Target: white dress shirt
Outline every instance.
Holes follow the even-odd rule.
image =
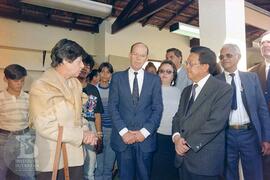
[[[235,110],[231,110],[229,118],[229,125],[241,125],[249,123],[250,121],[248,114],[244,106],[242,99],[241,92],[245,91],[244,90],[242,86],[241,81],[238,70],[237,70],[233,73],[235,74],[234,78],[236,87],[236,93],[237,105],[237,109]],[[229,74],[231,73],[224,71],[225,75],[226,81],[228,84],[231,84],[232,78]]]
[[[195,90],[196,93],[195,94],[194,102],[200,93],[205,84],[209,78],[210,76],[210,74],[209,74],[207,75],[199,81],[197,83],[193,82],[193,85],[196,84],[198,85],[196,89]],[[172,141],[174,142],[174,137],[177,135],[181,136],[179,132],[175,132],[177,133],[174,133],[172,137]],[[192,91],[190,94],[190,98],[192,95]]]
[[[144,71],[145,70],[141,69],[138,71],[133,70],[131,67],[130,67],[128,71],[129,82],[131,94],[132,94],[133,86],[134,76],[135,78],[134,72],[138,72],[137,76],[139,91],[139,96],[141,93],[143,83],[144,75]],[[150,134],[150,133],[146,128],[142,128],[141,130],[140,128],[140,131],[146,139]],[[128,130],[126,127],[124,128],[118,133],[122,136],[129,131]]]

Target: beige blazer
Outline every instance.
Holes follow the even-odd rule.
[[[30,92],[30,101],[29,99],[30,106],[29,110],[30,120],[36,130],[36,138],[34,150],[35,150],[35,160],[36,170],[43,172],[52,171],[56,147],[58,131],[58,126],[63,125],[63,140],[66,144],[67,150],[69,167],[79,166],[83,165],[84,161],[82,143],[83,135],[83,131],[86,127],[81,117],[82,105],[82,88],[80,82],[75,78],[73,78],[66,80],[61,76],[52,68],[44,73],[40,79],[33,83]],[[59,169],[63,168],[62,156],[59,165]]]

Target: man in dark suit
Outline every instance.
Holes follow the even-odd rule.
[[[218,80],[210,75],[215,69],[216,65],[216,56],[213,51],[206,47],[198,46],[200,47],[193,47],[187,60],[186,65],[189,79],[193,80],[193,85],[188,86],[183,90],[178,110],[173,119],[173,141],[175,145],[176,153],[176,165],[179,169],[180,180],[217,180],[221,177],[224,168],[225,128],[229,114],[232,94],[232,88],[227,84]]]
[[[118,168],[120,169],[120,179],[127,180],[131,180],[135,179],[140,180],[146,180],[150,179],[150,173],[152,157],[152,153],[156,148],[156,131],[159,126],[163,109],[160,78],[156,75],[145,72],[142,68],[143,64],[148,60],[148,47],[140,42],[132,45],[129,56],[130,60],[130,67],[128,70],[120,72],[114,74],[112,78],[109,95],[109,108],[112,118],[113,127],[112,125],[111,143],[112,149],[116,152],[116,156],[118,164]]]
[[[243,169],[244,179],[247,180],[263,180],[262,169],[262,155],[269,154],[270,152],[270,123],[269,114],[260,85],[259,79],[255,73],[246,72],[242,72],[237,69],[237,65],[241,57],[240,48],[234,44],[225,44],[222,48],[219,56],[224,72],[216,77],[232,85],[233,91],[233,97],[231,106],[231,110],[229,118],[229,125],[226,131],[226,180],[234,180],[239,179],[238,166],[240,157]]]
[[[250,70],[250,72],[254,72],[258,74],[262,89],[264,93],[266,102],[268,105],[268,110],[270,111],[270,65],[270,31],[266,31],[261,37],[260,45],[261,55],[263,56],[264,60],[265,61],[263,61],[257,65],[253,66]],[[263,158],[263,175],[266,180],[270,179],[270,155],[264,155]]]

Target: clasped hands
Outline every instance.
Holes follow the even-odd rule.
[[[178,155],[183,156],[184,156],[187,151],[189,151],[190,147],[187,145],[187,141],[183,138],[178,135],[177,134],[174,138],[175,149]]]
[[[84,144],[95,145],[97,144],[98,137],[97,137],[96,133],[92,132],[88,130],[84,131],[83,132],[83,141],[82,141]]]
[[[130,131],[130,130],[122,136],[122,138],[125,144],[132,144],[138,142],[142,142],[146,139],[145,138],[142,133],[138,130],[139,131]]]

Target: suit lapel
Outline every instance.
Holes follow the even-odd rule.
[[[208,80],[207,80],[200,93],[197,97],[196,99],[192,105],[188,114],[187,113],[187,117],[188,117],[201,106],[201,105],[206,99],[209,93],[211,93],[212,88],[213,90],[212,83],[212,78],[214,78],[210,76]]]
[[[123,84],[122,89],[124,90],[124,94],[126,94],[127,100],[131,102],[129,103],[133,105],[132,95],[131,90],[132,92],[129,82],[129,76],[128,69],[125,71],[124,71],[122,82],[120,82],[121,86],[123,82]]]
[[[250,118],[249,108],[248,108],[251,102],[250,102],[249,98],[252,93],[251,91],[250,93],[251,89],[247,86],[252,83],[254,82],[249,82],[248,78],[246,78],[248,77],[244,75],[242,71],[241,73],[239,70],[239,74],[241,82],[242,89],[241,93],[242,101],[249,116]]]
[[[264,92],[266,88],[266,80],[265,67],[266,69],[265,63],[262,63],[258,68],[258,75],[261,82],[261,85]]]
[[[136,108],[137,110],[137,107],[140,107],[140,105],[142,102],[144,98],[145,94],[147,90],[147,86],[150,84],[149,79],[149,78],[148,74],[144,72],[144,76],[143,81],[141,92],[139,97],[139,101]]]

